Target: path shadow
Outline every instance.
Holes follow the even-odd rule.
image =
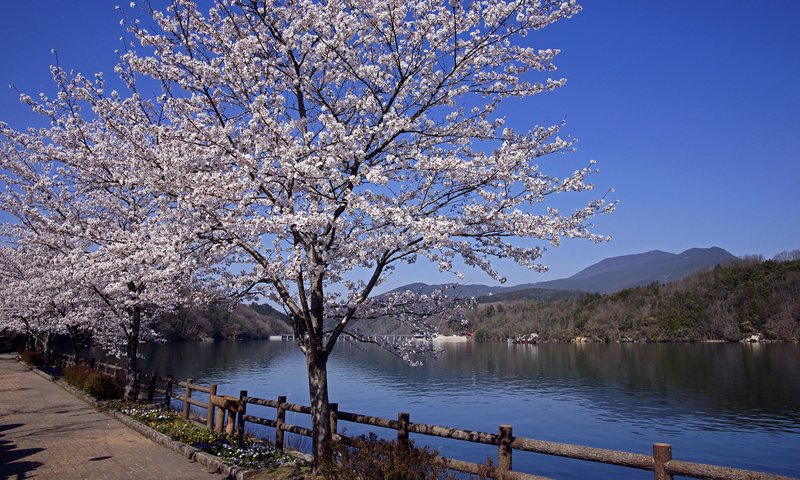
[[[0,392],[16,392],[23,391],[32,390],[31,388],[27,387],[14,387],[16,388],[0,389]]]
[[[0,424],[0,432],[2,432],[13,429],[18,428],[25,425],[26,424],[18,423],[13,423],[11,424]]]
[[[23,460],[30,456],[45,450],[44,448],[32,448],[18,449],[15,442],[10,440],[0,439],[0,478],[13,479],[21,479],[29,477],[28,472],[32,472],[43,465],[43,462]],[[6,424],[0,425],[0,432],[11,430],[25,425],[18,423],[16,424]],[[6,434],[0,434],[1,439]]]

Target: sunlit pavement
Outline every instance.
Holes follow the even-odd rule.
[[[223,476],[209,472],[202,466],[173,451],[156,444],[110,417],[96,410],[52,382],[32,372],[23,364],[16,361],[16,355],[3,353],[0,357],[0,478],[13,479],[34,478],[39,479],[215,479]]]

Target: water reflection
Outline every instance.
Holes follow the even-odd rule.
[[[416,369],[408,367],[399,360],[380,352],[343,348],[334,359],[331,369],[375,381],[413,397],[510,396],[558,396],[591,403],[614,415],[622,414],[639,417],[695,415],[705,414],[734,419],[742,415],[755,421],[764,419],[762,428],[796,432],[800,423],[800,351],[796,345],[753,346],[748,344],[652,345],[621,344],[609,345],[538,345],[467,344],[450,346],[445,356]]]
[[[500,423],[512,423],[516,435],[647,453],[654,440],[673,443],[677,458],[718,463],[800,476],[800,466],[795,458],[800,445],[800,347],[793,345],[710,344],[651,344],[517,345],[468,343],[448,345],[446,354],[418,368],[409,367],[396,357],[377,349],[340,344],[330,362],[331,398],[346,410],[394,418],[400,410],[411,412],[412,420],[494,432]],[[291,401],[308,402],[304,359],[291,342],[255,341],[175,344],[145,347],[143,368],[207,383],[220,383],[220,390],[230,394],[246,388],[251,395],[272,398],[285,393]],[[590,468],[532,455],[514,462],[521,467],[530,462],[539,474],[557,476]],[[432,440],[434,446],[460,449],[458,456],[473,460],[493,453],[477,446],[456,446]],[[591,469],[593,478],[642,478],[613,469],[601,474]]]

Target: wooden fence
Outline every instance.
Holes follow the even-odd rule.
[[[94,369],[103,374],[115,377],[124,382],[127,375],[127,371],[124,367],[114,364],[97,361],[93,358],[62,354],[64,353],[50,352],[50,364],[55,367],[64,368],[70,366],[84,366]],[[153,403],[156,391],[156,385],[159,379],[157,372],[153,372],[143,375],[140,369],[137,373],[136,384],[138,387],[138,398]]]
[[[672,458],[672,445],[661,443],[653,443],[653,455],[647,455],[538,440],[513,436],[512,425],[500,425],[496,434],[411,422],[409,413],[401,412],[395,420],[339,410],[337,404],[331,403],[331,420],[332,431],[338,432],[339,422],[348,422],[396,430],[398,442],[407,444],[411,433],[496,446],[498,451],[493,477],[505,480],[541,480],[545,477],[512,470],[513,451],[524,451],[651,471],[655,480],[669,480],[674,475],[695,478],[726,480],[787,480],[791,478],[765,473],[676,460]],[[311,437],[311,429],[286,423],[286,411],[311,415],[311,407],[286,402],[285,395],[273,400],[247,396],[247,391],[240,391],[238,397],[216,394],[217,384],[207,387],[195,384],[190,380],[177,382],[165,376],[166,388],[156,390],[164,395],[163,405],[168,406],[174,400],[183,401],[183,417],[189,419],[189,404],[207,409],[206,423],[210,428],[213,424],[215,431],[236,435],[240,443],[244,437],[246,422],[275,428],[275,447],[284,450],[284,432]],[[477,474],[482,465],[444,457],[442,461],[451,469],[467,473]],[[275,409],[275,418],[264,418],[247,414],[247,405],[258,405]],[[192,390],[209,393],[209,402],[200,402],[192,398]],[[348,438],[336,432],[335,440],[348,442]],[[174,385],[182,387],[183,395],[174,394]]]
[[[530,452],[649,471],[653,472],[653,480],[671,480],[674,476],[718,480],[792,480],[792,478],[766,473],[684,461],[672,459],[672,445],[654,442],[651,455],[640,454],[546,441],[514,436],[512,425],[500,425],[496,434],[411,422],[409,413],[401,412],[395,420],[339,410],[338,404],[332,403],[330,421],[336,440],[347,442],[351,439],[339,433],[339,422],[348,422],[396,430],[397,441],[407,444],[411,434],[430,436],[497,446],[497,460],[492,477],[503,480],[543,480],[547,478],[512,470],[514,451]],[[182,417],[189,420],[191,404],[206,411],[206,425],[216,431],[236,436],[239,442],[243,440],[247,423],[275,428],[275,447],[283,452],[285,444],[284,432],[310,437],[311,429],[286,422],[286,411],[311,415],[311,407],[286,402],[286,396],[279,396],[274,400],[248,396],[248,391],[240,391],[239,396],[219,395],[215,383],[208,386],[193,383],[192,379],[177,381],[171,376],[159,377],[155,372],[148,376],[151,381],[141,387],[147,387],[147,399],[152,402],[155,392],[163,396],[160,402],[164,408],[172,408],[173,400],[182,402]],[[476,463],[441,457],[447,468],[467,473],[477,474],[482,466]],[[265,418],[247,414],[248,405],[258,405],[275,409],[275,418]],[[193,398],[192,392],[202,392],[208,395],[208,401],[204,402]],[[93,363],[107,369],[107,364]],[[163,384],[163,388],[156,386],[156,382]]]

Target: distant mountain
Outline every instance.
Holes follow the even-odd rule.
[[[422,294],[429,294],[439,289],[446,288],[447,294],[459,297],[477,297],[480,303],[518,299],[555,300],[574,296],[579,292],[610,293],[629,288],[657,282],[666,283],[679,280],[699,270],[733,262],[738,258],[718,246],[708,248],[693,248],[677,254],[656,250],[643,253],[607,258],[587,268],[568,278],[506,287],[479,285],[459,285],[455,284],[433,285],[422,283],[414,283],[392,290],[391,292],[410,290]]]
[[[405,285],[392,290],[386,294],[391,293],[409,291],[422,295],[429,295],[435,292],[440,291],[444,294],[449,296],[462,298],[479,297],[507,291],[509,287],[496,287],[479,284],[473,284],[461,285],[453,283],[447,284],[436,284],[432,285],[417,282]]]
[[[609,258],[601,261],[565,279],[555,280],[535,283],[535,287],[562,290],[579,290],[595,293],[611,293],[627,288],[645,285],[655,282],[666,283],[682,279],[694,272],[706,268],[712,268],[719,264],[726,264],[738,259],[725,250],[717,247],[709,248],[693,248],[678,254],[674,254],[656,250],[644,253]]]
[[[523,299],[532,300],[553,301],[577,296],[585,292],[561,290],[546,288],[539,288],[534,284],[524,284],[510,287],[490,286],[478,284],[461,285],[453,283],[449,284],[430,285],[423,283],[413,283],[395,289],[386,293],[391,293],[403,291],[411,291],[418,294],[429,295],[438,291],[447,296],[459,298],[474,298],[480,303],[484,303],[519,300]]]
[[[540,288],[517,288],[523,286],[516,286],[514,287],[508,287],[509,290],[494,292],[487,295],[475,297],[478,303],[511,302],[521,300],[535,300],[549,302],[567,299],[579,296],[585,293],[577,290],[560,290]]]

